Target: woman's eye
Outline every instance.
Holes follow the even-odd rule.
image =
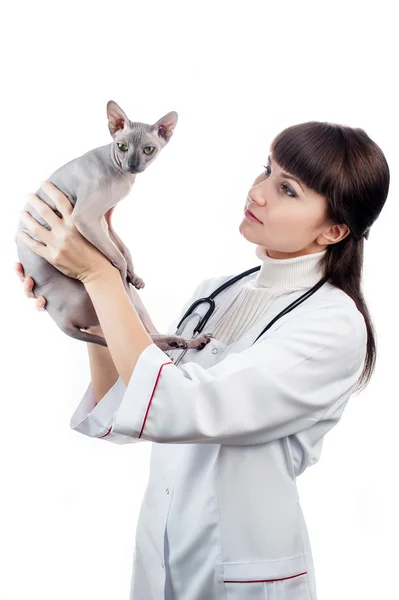
[[[145,147],[143,150],[144,153],[148,155],[149,154],[153,153],[153,152],[155,148],[156,147]]]
[[[282,186],[285,190],[286,191],[288,196],[292,197],[296,197],[297,195],[294,191],[285,184],[282,184]]]
[[[286,191],[287,195],[291,197],[297,197],[297,195],[290,187],[285,184],[282,184],[282,188]],[[268,166],[264,166],[265,170],[264,175],[268,176],[269,175],[271,174],[271,170],[269,164]]]
[[[124,152],[126,152],[128,150],[128,146],[124,144],[120,143],[117,144],[117,145],[120,150]]]
[[[265,175],[269,175],[271,174],[270,167],[268,166],[264,166],[265,170],[265,174],[264,172]]]

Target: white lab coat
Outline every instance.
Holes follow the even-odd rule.
[[[90,383],[71,420],[70,426],[78,432],[118,444],[153,441],[148,485],[144,497],[137,526],[130,600],[317,600],[315,576],[309,539],[297,492],[296,477],[319,459],[324,435],[338,422],[362,371],[366,352],[367,331],[363,317],[350,297],[327,282],[308,299],[280,319],[252,346],[258,334],[282,309],[305,292],[306,288],[298,288],[279,297],[260,321],[237,341],[227,346],[214,338],[202,351],[189,350],[177,367],[169,361],[181,351],[169,351],[169,357],[153,343],[142,352],[126,389],[121,377],[96,406]],[[189,304],[195,299],[207,295],[232,275],[204,280],[167,332],[172,333]],[[216,299],[227,309],[243,284],[256,277],[254,273],[222,292]],[[184,329],[183,335],[191,337],[193,322]],[[204,331],[212,332],[212,318]],[[208,308],[202,304],[201,315]]]

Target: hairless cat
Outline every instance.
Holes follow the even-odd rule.
[[[129,194],[137,173],[142,173],[170,140],[179,117],[175,111],[171,111],[152,125],[130,121],[122,109],[112,100],[107,105],[108,128],[113,139],[111,143],[94,149],[60,167],[47,179],[66,195],[73,207],[72,218],[78,231],[102,252],[120,272],[126,290],[145,328],[156,345],[163,350],[174,348],[192,348],[200,350],[210,341],[211,334],[204,334],[190,341],[179,336],[159,334],[152,322],[137,292],[130,284],[139,290],[145,286],[143,280],[135,274],[130,252],[114,231],[111,222],[112,213],[117,203]],[[33,278],[35,295],[46,297],[46,310],[62,331],[72,337],[83,341],[108,346],[104,337],[81,330],[99,327],[99,321],[91,300],[82,282],[63,274],[45,259],[17,240],[18,257],[24,269],[25,275]],[[51,199],[40,188],[34,193],[50,206],[58,216],[62,218]],[[51,228],[28,203],[24,209],[42,225],[51,230]],[[20,219],[17,231],[24,231],[38,241]]]

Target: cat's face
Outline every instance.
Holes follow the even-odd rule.
[[[120,167],[123,171],[134,174],[143,172],[147,167],[156,157],[164,146],[166,145],[173,134],[178,117],[176,112],[172,111],[163,117],[153,125],[137,122],[130,121],[126,115],[115,102],[111,101],[107,105],[107,112],[109,129],[114,141],[114,156]]]
[[[156,157],[162,148],[160,142],[156,140],[155,136],[145,131],[138,132],[138,127],[142,128],[144,124],[138,123],[133,123],[132,129],[125,129],[118,133],[114,136],[115,154],[119,163],[124,171],[132,173],[142,173],[146,168]]]

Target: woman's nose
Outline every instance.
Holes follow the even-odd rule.
[[[253,190],[250,195],[249,193],[248,195],[248,199],[250,202],[254,202],[260,206],[264,206],[266,203],[266,201],[262,194],[258,191]]]

